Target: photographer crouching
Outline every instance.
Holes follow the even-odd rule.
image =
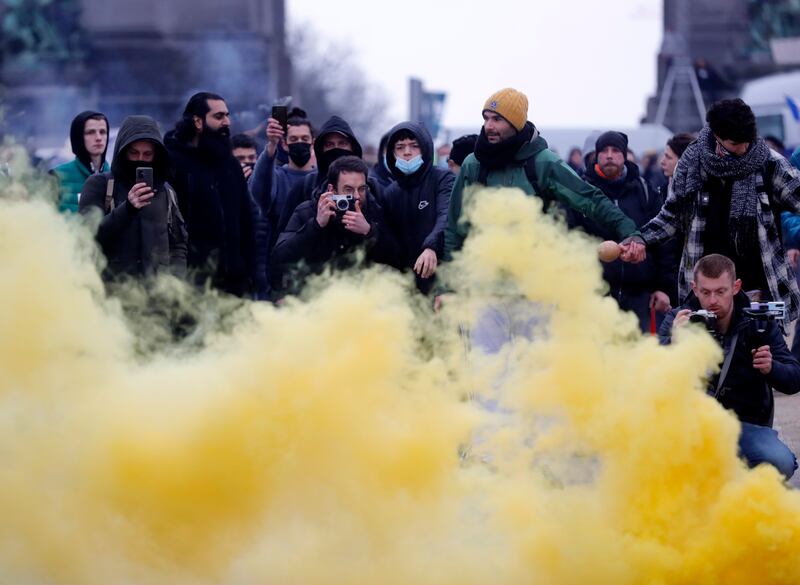
[[[789,480],[797,467],[796,458],[771,427],[774,407],[772,388],[786,394],[793,394],[800,391],[800,364],[788,349],[776,321],[783,318],[783,303],[752,303],[741,289],[741,281],[736,278],[736,268],[730,258],[717,254],[711,254],[700,259],[694,267],[692,289],[683,306],[666,315],[658,333],[662,344],[669,344],[675,331],[693,322],[702,323],[723,348],[724,359],[720,367],[720,373],[709,380],[708,391],[727,409],[734,411],[742,426],[739,441],[739,453],[751,467],[764,463],[772,464]]]

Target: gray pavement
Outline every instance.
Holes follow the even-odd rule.
[[[784,442],[796,455],[800,455],[800,394],[788,396],[780,393],[775,393],[775,408],[774,427]],[[790,482],[795,488],[800,488],[800,471],[799,469],[791,479]]]

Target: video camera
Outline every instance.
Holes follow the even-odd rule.
[[[786,316],[786,312],[785,303],[780,301],[770,301],[768,302],[751,302],[750,307],[742,310],[745,314],[755,319],[759,319],[769,321],[784,320]]]
[[[784,320],[786,316],[786,310],[785,303],[780,301],[770,301],[768,302],[751,302],[750,307],[743,309],[743,313],[752,319],[752,330],[753,342],[751,348],[752,350],[767,344],[767,340],[766,331],[770,322]]]

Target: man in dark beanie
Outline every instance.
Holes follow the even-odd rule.
[[[85,181],[94,174],[109,172],[109,166],[105,159],[108,143],[109,125],[106,116],[100,112],[90,111],[84,111],[77,115],[71,123],[70,135],[71,149],[76,156],[74,160],[60,165],[52,169],[52,173],[58,177],[60,186],[59,211],[70,213],[77,213],[79,206],[79,197]]]
[[[706,117],[707,124],[681,156],[676,168],[671,191],[659,214],[623,244],[623,258],[635,262],[645,259],[645,250],[669,239],[681,230],[686,234],[679,274],[679,295],[682,300],[689,294],[693,267],[705,255],[720,254],[733,260],[744,289],[753,300],[785,301],[787,311],[786,324],[800,316],[800,293],[792,267],[787,263],[780,230],[780,211],[800,213],[800,173],[780,154],[770,149],[764,140],[757,135],[756,120],[751,108],[740,99],[718,101],[710,107]]]
[[[468,155],[473,153],[478,138],[478,134],[471,134],[462,136],[453,141],[450,153],[447,161],[449,170],[457,175],[460,171],[461,166]]]
[[[637,265],[625,266],[621,260],[603,264],[603,276],[609,287],[609,293],[617,302],[621,309],[634,312],[639,320],[641,330],[646,333],[651,327],[651,308],[657,312],[657,325],[673,304],[677,305],[677,246],[671,241],[658,245],[647,261]],[[663,203],[663,199],[640,174],[638,166],[627,160],[628,138],[624,133],[609,130],[598,137],[595,144],[596,163],[586,169],[584,179],[599,189],[640,227],[657,215]],[[614,234],[586,217],[569,209],[568,220],[571,227],[580,227],[588,233],[604,240],[614,240]]]
[[[599,158],[599,155],[606,147],[611,146],[622,152],[623,159],[627,160],[628,150],[628,138],[626,134],[616,131],[607,131],[600,135],[596,141],[595,148],[596,158]]]
[[[474,153],[467,156],[460,170],[451,196],[445,240],[445,258],[449,257],[453,251],[460,249],[470,227],[461,220],[465,190],[470,195],[472,191],[469,187],[481,185],[488,187],[518,187],[527,194],[542,197],[546,203],[555,201],[586,215],[621,240],[635,230],[635,224],[598,189],[581,180],[568,165],[547,147],[547,143],[532,123],[527,120],[528,100],[524,94],[512,88],[504,88],[486,99],[482,112],[484,124],[477,140]]]

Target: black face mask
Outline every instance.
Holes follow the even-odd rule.
[[[297,142],[288,145],[288,155],[292,162],[299,167],[302,167],[306,165],[310,159],[311,155],[311,145],[307,143]]]
[[[122,177],[129,180],[133,180],[135,177],[135,172],[138,167],[153,167],[153,162],[138,161],[130,160],[126,158],[122,158],[118,163]]]
[[[335,148],[323,152],[321,156],[321,160],[318,160],[318,168],[327,172],[327,170],[334,161],[344,156],[353,155],[352,151],[339,148]]]

